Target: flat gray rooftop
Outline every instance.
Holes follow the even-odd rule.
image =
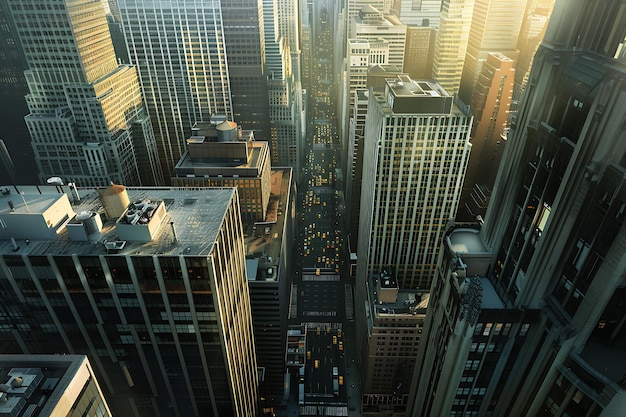
[[[466,228],[459,228],[451,232],[448,237],[451,249],[453,252],[461,254],[482,253],[489,252],[479,235],[479,231],[474,229]]]
[[[235,192],[235,188],[180,189],[158,188],[138,188],[126,187],[130,202],[145,199],[164,202],[166,213],[160,228],[151,242],[127,242],[119,255],[151,255],[155,254],[196,256],[209,254],[223,220],[227,208]],[[102,232],[89,242],[70,240],[67,230],[60,233],[56,239],[42,240],[17,240],[18,249],[14,250],[13,246],[9,240],[0,240],[0,253],[20,255],[45,255],[49,254],[60,255],[103,255],[108,253],[103,242],[119,241],[114,220],[103,220]],[[46,206],[47,202],[59,197],[54,187],[31,187],[20,186],[31,212]],[[96,190],[79,188],[80,201],[72,204],[73,213],[84,211],[104,212]],[[1,201],[10,198],[17,206],[23,206],[20,196],[13,190],[12,194],[0,197]],[[175,240],[170,222],[174,223],[177,239]],[[9,207],[6,202],[0,201],[0,206]]]

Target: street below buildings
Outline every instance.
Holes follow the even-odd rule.
[[[347,226],[345,222],[346,207],[343,197],[343,180],[340,168],[342,158],[335,111],[336,93],[333,70],[332,27],[327,10],[320,6],[318,19],[314,19],[316,26],[312,32],[316,34],[312,41],[312,71],[308,110],[307,134],[302,175],[298,187],[296,250],[296,275],[292,283],[289,325],[303,325],[307,327],[306,346],[306,361],[303,378],[292,374],[291,392],[289,403],[280,415],[360,415],[360,370],[355,355],[356,351],[354,325],[353,285],[350,278],[347,248]]]

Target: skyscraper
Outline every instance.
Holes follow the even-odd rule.
[[[173,169],[185,150],[185,141],[191,133],[191,128],[198,122],[208,121],[212,114],[225,115],[228,120],[233,120],[233,113],[221,7],[218,1],[196,3],[196,2],[153,0],[149,1],[117,0],[131,61],[139,70],[139,76],[154,129],[162,168],[167,179],[173,176]]]
[[[454,416],[475,415],[529,416],[620,415],[626,407],[626,311],[624,307],[626,263],[625,258],[626,239],[624,217],[626,202],[624,179],[626,150],[622,127],[626,112],[626,66],[614,58],[626,35],[625,1],[557,1],[544,40],[536,54],[525,95],[513,124],[483,226],[474,241],[489,253],[490,263],[473,272],[487,278],[505,307],[520,310],[522,315],[517,325],[512,327],[508,340],[496,357],[486,352],[482,357],[459,355],[455,375],[434,372],[420,375],[412,416],[431,416],[422,412],[425,398],[434,398],[442,387],[452,388],[451,395],[468,392],[465,402],[448,403],[442,414]],[[468,338],[494,335],[493,331],[507,322],[505,316],[476,319],[474,329],[469,329]],[[475,359],[479,369],[491,369],[485,376],[469,379]],[[433,345],[451,347],[442,339],[424,335]],[[423,380],[438,381],[428,387]],[[493,341],[486,340],[487,351]]]
[[[153,416],[255,416],[258,409],[258,377],[245,258],[244,236],[236,188],[185,190],[148,188],[128,189],[118,184],[97,192],[71,192],[72,206],[66,194],[52,193],[45,187],[33,188],[19,197],[6,188],[0,197],[0,218],[4,227],[0,231],[0,338],[6,353],[38,352],[81,353],[88,355],[114,415]]]
[[[30,114],[25,118],[30,134],[41,181],[54,176],[86,186],[104,185],[112,181],[134,184],[155,184],[163,180],[156,154],[154,136],[143,105],[135,67],[118,64],[111,41],[103,6],[100,2],[47,0],[43,1],[25,1],[9,0],[8,4],[16,27],[28,66],[26,77],[29,88],[27,99]]]
[[[8,355],[0,354],[0,413],[7,416],[24,417],[37,413],[42,416],[63,415],[86,415],[90,414],[106,417],[112,416],[90,363],[84,355],[40,355],[22,354]]]
[[[0,167],[0,172],[5,173],[6,178],[13,177],[20,182],[31,183],[36,182],[37,170],[29,138],[29,133],[24,118],[28,113],[28,107],[24,98],[29,91],[24,72],[28,68],[17,32],[7,2],[0,2],[0,109],[0,125],[4,126],[3,131],[0,137],[4,142],[8,150],[16,160],[16,169],[12,174],[6,173],[7,166]]]
[[[262,0],[220,0],[223,25],[224,44],[226,52],[231,91],[233,112],[233,120],[241,125],[244,129],[253,130],[256,138],[269,141],[269,104],[267,78],[263,66],[265,59],[265,42],[263,30],[263,19]]]
[[[441,238],[446,225],[455,215],[470,150],[469,137],[472,119],[468,112],[455,104],[452,96],[432,81],[415,81],[406,76],[388,79],[384,94],[371,94],[369,102],[365,133],[363,172],[371,174],[363,177],[362,183],[357,275],[360,279],[379,272],[382,267],[391,266],[396,272],[400,288],[429,288],[437,260]]]
[[[471,101],[473,91],[488,53],[493,52],[499,52],[514,60],[518,58],[517,43],[524,14],[528,0],[475,0],[471,20],[471,24],[466,55],[464,60],[462,78],[459,91],[459,95],[463,101],[467,103]]]
[[[404,24],[412,26],[438,28],[441,12],[442,0],[422,0],[418,1],[412,0],[393,0],[392,5],[393,13],[397,15]]]
[[[445,90],[452,94],[458,93],[468,41],[474,3],[474,0],[443,0],[442,4],[440,22],[435,43],[434,61],[432,74],[433,78],[437,80]]]
[[[474,221],[478,215],[484,217],[507,138],[515,75],[514,63],[512,59],[498,52],[488,54],[473,92],[470,108],[474,118],[474,123],[472,131],[472,150],[463,187],[457,218],[460,221]]]
[[[299,46],[295,42],[298,38],[294,23],[298,16],[291,1],[285,2],[286,11],[282,12],[276,0],[263,0],[263,31],[265,38],[265,57],[264,70],[268,78],[270,133],[273,163],[278,166],[292,166],[299,177],[301,155],[303,151],[304,122],[302,89],[299,75],[300,65]]]

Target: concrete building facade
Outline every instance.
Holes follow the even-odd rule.
[[[39,173],[39,179],[43,184],[49,177],[60,177],[67,181],[77,182],[82,186],[102,186],[114,181],[137,185],[144,184],[153,185],[163,180],[156,154],[155,138],[144,107],[135,66],[117,64],[103,5],[92,1],[51,1],[9,1],[9,8],[29,67],[25,73],[29,91],[26,99],[30,114],[25,117],[29,131]]]
[[[468,112],[456,104],[454,98],[434,81],[415,81],[405,75],[386,80],[385,94],[370,94],[365,133],[363,172],[369,173],[362,182],[357,273],[357,282],[365,283],[365,277],[378,273],[383,266],[393,267],[401,288],[426,290],[430,286],[439,251],[439,244],[447,223],[454,218],[471,147],[469,140],[472,118]]]
[[[113,185],[100,192],[82,191],[60,194],[48,189],[31,187],[21,201],[8,188],[3,191],[0,218],[3,222],[0,267],[2,340],[4,353],[25,353],[53,352],[88,355],[114,414],[141,416],[168,415],[219,416],[252,416],[258,412],[258,377],[249,293],[246,276],[244,236],[236,188],[192,190],[143,188],[133,189]]]
[[[522,311],[519,332],[510,334],[512,344],[495,363],[483,395],[459,408],[443,408],[443,413],[463,415],[473,407],[471,415],[546,416],[588,415],[593,416],[619,415],[626,407],[626,313],[623,303],[626,270],[624,222],[624,163],[626,151],[621,126],[626,110],[625,65],[614,58],[625,36],[624,1],[612,2],[557,1],[544,40],[536,55],[519,113],[514,121],[485,220],[477,237],[492,255],[485,274],[504,306]],[[421,412],[424,397],[417,395],[411,416],[430,415]],[[444,386],[461,386],[437,371],[432,374]],[[460,374],[468,362],[450,367]],[[439,395],[435,388],[427,396]]]

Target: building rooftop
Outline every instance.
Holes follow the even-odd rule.
[[[248,280],[261,281],[267,280],[274,281],[271,276],[267,276],[267,268],[274,267],[274,276],[276,276],[276,267],[279,262],[283,245],[285,226],[289,215],[288,210],[291,193],[292,168],[272,168],[270,201],[268,205],[266,221],[262,222],[244,222],[244,234],[246,250]]]
[[[206,255],[210,253],[223,220],[226,210],[235,194],[234,188],[183,189],[155,188],[126,188],[130,200],[135,202],[148,200],[158,204],[163,203],[164,215],[151,240],[146,242],[127,241],[117,252],[123,255],[150,255],[154,254],[185,255]],[[15,245],[9,240],[10,236],[1,236],[5,239],[0,241],[0,253],[20,255],[41,255],[46,254],[69,255],[99,255],[109,253],[105,244],[120,241],[116,223],[117,219],[107,219],[101,215],[102,223],[101,231],[90,235],[88,241],[72,240],[66,226],[74,219],[74,215],[83,212],[94,212],[100,215],[105,211],[96,189],[77,189],[80,201],[74,201],[64,217],[60,219],[58,225],[54,224],[49,227],[58,226],[56,233],[45,239],[35,235],[29,237],[28,227],[22,230],[21,238],[15,240]],[[0,195],[0,218],[9,231],[11,224],[31,217],[40,216],[49,207],[65,209],[64,201],[69,204],[68,194],[59,193],[59,186],[20,186],[21,196],[14,192]],[[13,203],[16,210],[11,212],[8,203],[10,199]],[[69,192],[68,187],[61,187],[63,192]]]
[[[468,228],[459,228],[452,231],[447,237],[448,243],[452,251],[459,254],[484,253],[490,252],[487,247],[486,247],[479,234],[479,230]]]
[[[450,94],[447,93],[439,83],[433,80],[413,80],[407,75],[400,75],[393,78],[388,78],[387,83],[388,87],[395,97],[450,97]]]
[[[0,394],[6,391],[6,401],[0,401],[0,416],[22,417],[31,416],[69,415],[70,408],[77,398],[67,398],[67,395],[78,396],[82,387],[89,381],[89,375],[84,372],[84,368],[87,363],[86,357],[81,355],[38,355],[16,354],[14,355],[0,355],[0,383],[6,388],[0,389]],[[76,384],[77,378],[80,385]]]

